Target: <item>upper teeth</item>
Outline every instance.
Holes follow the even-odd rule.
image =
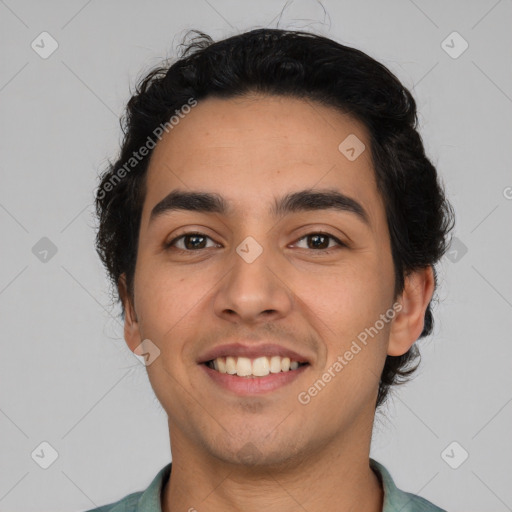
[[[245,357],[236,357],[229,356],[225,357],[220,357],[213,360],[213,368],[221,373],[225,373],[233,375],[244,376],[265,376],[271,373],[275,373],[284,372],[297,369],[299,366],[299,361],[291,361],[289,357],[282,357],[278,356],[266,357],[265,356],[252,359]]]

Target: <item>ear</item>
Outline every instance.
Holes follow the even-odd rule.
[[[132,352],[139,346],[142,341],[139,325],[135,311],[134,305],[128,292],[125,272],[119,277],[118,286],[119,294],[123,304],[125,316],[124,321],[124,337],[128,346]]]
[[[391,326],[387,355],[398,356],[405,354],[419,337],[424,327],[424,318],[425,312],[433,295],[435,284],[434,275],[432,266],[415,271],[405,277],[404,289],[398,301],[402,307],[393,320]]]

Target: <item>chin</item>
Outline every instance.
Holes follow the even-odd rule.
[[[244,436],[230,436],[225,432],[216,439],[211,446],[207,447],[214,457],[221,460],[226,464],[243,466],[249,469],[260,469],[264,470],[277,469],[283,470],[295,468],[298,462],[304,460],[304,450],[297,443],[297,435],[281,439],[277,437],[270,438],[269,433],[271,429],[265,431],[253,432],[246,431]]]

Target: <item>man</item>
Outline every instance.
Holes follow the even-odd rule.
[[[366,54],[315,34],[259,29],[215,43],[201,32],[172,66],[153,71],[141,84],[129,104],[121,157],[105,171],[96,196],[100,224],[96,246],[123,303],[124,337],[131,351],[144,356],[151,385],[167,414],[173,462],[162,469],[148,488],[97,511],[326,511],[441,511],[427,500],[398,490],[385,466],[368,457],[375,410],[384,403],[391,386],[408,375],[418,354],[414,342],[432,331],[433,319],[430,304],[437,283],[434,265],[444,253],[454,216],[416,130],[416,102],[393,74]]]

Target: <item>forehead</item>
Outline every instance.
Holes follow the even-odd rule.
[[[213,192],[223,196],[227,202],[231,213],[243,216],[270,211],[276,197],[306,189],[335,189],[365,205],[371,219],[378,215],[378,208],[383,206],[376,187],[370,151],[368,132],[364,125],[351,117],[331,108],[312,101],[285,97],[252,95],[248,97],[227,99],[209,98],[201,101],[166,134],[154,149],[148,170],[146,198],[143,213],[143,222],[148,220],[152,208],[170,192],[177,189],[183,190]]]

